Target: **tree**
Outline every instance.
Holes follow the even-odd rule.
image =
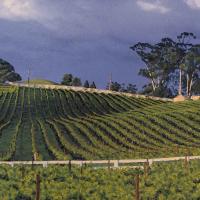
[[[129,83],[126,89],[127,92],[130,93],[131,93],[135,94],[137,91],[136,85],[132,84]]]
[[[144,63],[145,63],[146,67],[142,69],[140,69],[139,74],[140,75],[145,77],[150,80],[152,85],[153,91],[155,91],[156,87],[156,77],[154,63],[155,63],[156,55],[154,53],[154,46],[148,43],[142,43],[140,42],[134,45],[135,46],[130,47],[133,51],[137,51],[136,52]]]
[[[96,89],[96,86],[94,80],[90,86],[90,88],[92,88]]]
[[[72,86],[81,86],[82,85],[81,80],[80,78],[76,77],[74,77],[72,81]]]
[[[121,87],[121,86],[122,85],[117,82],[110,82],[112,83],[108,83],[106,89],[110,89],[112,91],[120,91]]]
[[[142,43],[140,42],[131,47],[130,48],[137,53],[145,64],[145,68],[140,69],[139,75],[143,76],[150,80],[151,84],[146,86],[144,90],[149,92],[152,88],[152,95],[158,95],[165,94],[164,89],[170,96],[173,92],[169,92],[170,88],[171,81],[176,78],[176,71],[179,71],[178,94],[182,96],[182,90],[185,83],[185,74],[187,77],[187,94],[189,95],[191,88],[191,83],[195,74],[198,70],[195,63],[192,68],[192,64],[187,64],[186,60],[194,61],[194,55],[189,54],[194,46],[191,42],[191,40],[197,37],[192,33],[184,32],[177,36],[177,41],[174,41],[170,38],[164,38],[158,43],[154,45],[147,43]],[[188,58],[191,57],[191,59]],[[158,92],[161,91],[161,93]]]
[[[184,72],[186,73],[187,84],[186,89],[186,93],[189,98],[191,96],[192,88],[193,84],[199,79],[198,73],[200,70],[200,45],[194,45],[187,54],[185,58],[184,68]]]
[[[64,74],[61,84],[65,85],[70,86],[72,85],[73,75],[71,74],[66,74],[68,73]]]
[[[86,80],[83,86],[83,87],[88,88],[90,87],[88,80]]]
[[[145,68],[140,69],[139,74],[140,75],[145,77],[150,80],[151,84],[151,86],[148,85],[148,90],[144,89],[147,91],[151,93],[151,95],[156,95],[159,93],[156,91],[161,90],[158,88],[167,88],[168,75],[173,71],[173,68],[170,62],[169,55],[169,50],[174,43],[172,39],[168,38],[163,38],[160,43],[153,45],[146,43],[142,43],[140,42],[130,48],[138,54],[143,62],[145,63]]]
[[[182,73],[184,69],[184,66],[185,58],[188,52],[193,46],[193,44],[191,42],[192,39],[196,39],[196,37],[193,33],[185,32],[184,32],[177,36],[178,41],[175,45],[173,50],[175,61],[174,65],[175,64],[179,70],[179,87],[178,94],[181,95],[182,95]]]
[[[21,76],[17,73],[15,71],[14,67],[8,62],[2,59],[0,59],[0,82],[2,83],[6,83],[4,82],[9,81],[13,82],[15,81],[19,81],[21,80]]]

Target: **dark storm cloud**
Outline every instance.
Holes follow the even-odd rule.
[[[25,79],[27,72],[27,67],[32,67],[32,78],[44,78],[59,81],[65,72],[72,73],[82,78],[96,81],[98,86],[105,87],[107,81],[110,73],[113,73],[114,80],[121,82],[129,82],[136,83],[141,86],[145,80],[137,76],[138,69],[144,65],[135,54],[129,48],[129,46],[139,41],[150,42],[156,42],[166,36],[175,38],[176,35],[183,31],[193,31],[198,37],[200,34],[200,29],[198,19],[200,15],[198,8],[200,4],[199,0],[141,0],[73,0],[20,0],[16,1],[12,0],[2,0],[0,3],[0,44],[0,55],[12,63]]]

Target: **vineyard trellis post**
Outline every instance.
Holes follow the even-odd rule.
[[[40,200],[40,176],[38,173],[36,176],[36,198],[34,199],[39,200]]]
[[[71,169],[72,165],[71,164],[71,160],[69,160],[68,168],[69,172],[70,173],[71,173]]]
[[[147,161],[148,162],[144,162],[144,173],[145,179],[148,175],[149,173],[149,162]]]
[[[109,171],[111,166],[110,165],[110,158],[108,161],[108,167]]]
[[[140,199],[140,195],[139,186],[140,178],[139,174],[136,174],[135,179],[135,200],[139,200]]]
[[[189,172],[189,160],[188,156],[185,156],[184,162],[184,166],[187,172]]]

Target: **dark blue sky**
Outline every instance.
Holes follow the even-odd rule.
[[[145,80],[137,75],[138,69],[144,65],[140,60],[128,47],[140,41],[145,42],[157,42],[163,37],[170,37],[175,38],[180,32],[187,31],[194,32],[199,39],[200,35],[200,0],[0,0],[0,56],[14,65],[16,70],[26,79],[29,66],[32,70],[32,78],[42,78],[56,81],[60,81],[64,73],[71,73],[82,78],[82,80],[88,79],[96,82],[97,86],[103,88],[108,80],[109,75],[112,71],[113,76],[113,80],[123,83],[134,83],[140,86],[144,84]]]

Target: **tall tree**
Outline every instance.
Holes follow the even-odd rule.
[[[71,74],[66,74],[68,73],[64,74],[63,78],[61,82],[61,84],[65,85],[70,86],[72,85],[73,75]]]
[[[145,63],[146,67],[141,69],[140,68],[139,75],[140,75],[145,77],[150,80],[152,85],[153,91],[155,91],[157,86],[156,83],[155,65],[156,55],[154,53],[154,46],[148,43],[142,43],[140,42],[131,47],[130,48],[138,54],[143,62]]]
[[[172,39],[168,38],[163,38],[160,43],[153,45],[146,43],[138,43],[130,48],[137,53],[145,64],[145,68],[140,69],[139,74],[140,75],[145,77],[150,80],[151,84],[150,88],[148,85],[148,91],[150,91],[152,87],[152,92],[153,96],[156,92],[157,95],[159,93],[155,90],[160,90],[160,88],[167,88],[166,84],[167,84],[169,72],[170,74],[173,70],[173,68],[170,62],[170,50],[174,43]]]
[[[170,82],[172,76],[177,77],[173,74],[179,69],[179,85],[178,94],[180,95],[182,94],[182,90],[184,79],[184,73],[188,74],[187,75],[188,83],[188,94],[191,89],[191,78],[192,74],[185,62],[187,54],[195,46],[190,42],[197,37],[192,33],[184,32],[177,36],[177,41],[174,41],[170,38],[164,38],[158,43],[154,45],[149,44],[140,42],[130,48],[137,53],[145,64],[145,68],[140,69],[139,74],[149,79],[151,83],[151,86],[150,88],[148,85],[148,91],[152,87],[153,94],[159,94],[158,90],[159,91],[165,89],[167,93]],[[191,68],[194,69],[194,67]]]
[[[93,81],[91,85],[90,84],[90,88],[92,88],[96,89],[96,85],[94,81]]]
[[[179,70],[179,87],[178,94],[181,95],[182,95],[182,78],[184,67],[185,58],[188,52],[193,46],[193,44],[191,42],[192,39],[196,39],[196,36],[192,33],[186,32],[182,32],[181,34],[177,36],[178,43],[177,41],[176,43],[173,50],[174,55],[173,57],[175,62],[174,63],[177,67]]]
[[[129,83],[126,89],[127,92],[130,93],[131,93],[135,94],[137,91],[136,85],[132,84]]]
[[[88,88],[90,87],[88,80],[86,80],[83,86],[83,87]]]
[[[81,86],[82,85],[81,80],[80,78],[76,77],[74,77],[72,81],[72,86]]]
[[[15,71],[14,67],[8,62],[2,59],[0,59],[0,83],[3,83],[7,81],[16,82],[14,81],[19,81],[21,80],[21,76],[17,73]]]
[[[191,95],[192,87],[193,85],[199,78],[198,74],[200,70],[200,45],[194,45],[187,54],[185,58],[184,68],[184,72],[186,73],[187,84],[186,91],[187,96],[190,97]]]
[[[108,89],[112,91],[120,91],[121,88],[121,84],[117,82],[111,82],[110,84],[110,81],[107,85],[106,89]]]

